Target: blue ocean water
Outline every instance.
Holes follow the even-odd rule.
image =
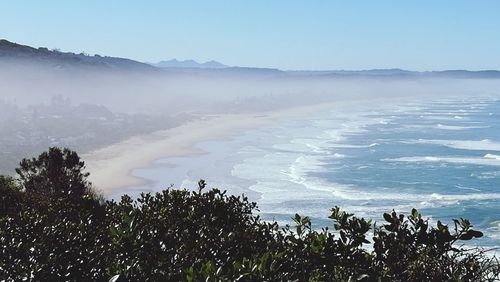
[[[468,218],[486,236],[475,243],[487,247],[500,246],[500,105],[500,99],[485,97],[440,99],[423,102],[409,102],[335,109],[292,120],[283,120],[275,125],[239,133],[227,139],[203,142],[196,146],[206,154],[159,160],[154,167],[137,170],[133,174],[152,181],[144,189],[158,190],[170,185],[195,188],[198,179],[203,178],[212,186],[221,187],[234,194],[245,193],[258,203],[263,218],[289,224],[291,215],[297,212],[311,217],[316,227],[331,226],[332,222],[328,218],[330,208],[337,205],[347,211],[363,217],[381,221],[381,214],[394,210],[408,214],[415,207],[432,222],[439,220],[451,224],[453,218]]]

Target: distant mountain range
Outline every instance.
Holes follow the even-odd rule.
[[[487,78],[500,79],[500,71],[494,70],[471,71],[465,70],[427,71],[422,72],[397,69],[380,69],[348,71],[344,70],[318,71],[283,71],[278,69],[245,67],[231,67],[215,61],[210,61],[203,63],[199,63],[193,60],[186,60],[180,61],[175,59],[164,61],[154,64],[149,64],[124,58],[95,55],[91,56],[83,53],[78,54],[70,52],[63,52],[42,47],[36,48],[11,42],[1,38],[0,43],[0,68],[2,63],[26,63],[46,66],[56,69],[99,69],[123,71],[160,72],[190,74],[217,75],[236,75],[267,76],[334,77],[350,77],[383,78],[391,77],[398,78],[420,77],[425,78]]]
[[[161,61],[153,65],[160,68],[199,68],[214,69],[227,68],[228,66],[213,60],[203,63],[199,63],[193,60],[184,60],[180,61],[176,59],[171,59],[173,60]]]

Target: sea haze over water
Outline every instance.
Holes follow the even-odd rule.
[[[206,154],[180,158],[171,158],[158,161],[154,167],[135,170],[133,174],[151,180],[147,187],[138,187],[139,190],[159,190],[171,183],[176,187],[194,188],[199,178],[205,178],[211,186],[223,188],[234,194],[244,193],[258,202],[263,218],[276,220],[281,223],[289,223],[293,213],[311,216],[317,228],[332,225],[328,219],[329,209],[336,205],[356,215],[381,221],[381,215],[392,210],[408,213],[414,206],[435,224],[436,219],[450,224],[452,218],[468,218],[480,230],[484,231],[486,237],[476,242],[483,246],[491,247],[500,245],[500,97],[468,97],[391,105],[335,109],[301,119],[284,121],[273,126],[252,130],[225,140],[203,142],[196,146]]]

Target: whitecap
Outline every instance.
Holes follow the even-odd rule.
[[[500,159],[485,158],[463,157],[451,157],[429,156],[415,156],[411,157],[389,158],[383,159],[380,161],[391,162],[406,162],[410,163],[414,162],[418,163],[425,162],[438,162],[458,164],[486,165],[491,166],[500,166]]]
[[[437,124],[434,128],[445,130],[465,130],[476,129],[489,128],[489,126],[457,126],[453,125]]]
[[[455,185],[456,188],[463,190],[468,190],[477,192],[481,192],[481,190],[476,188],[463,186],[459,184]]]
[[[455,140],[423,139],[416,140],[402,141],[402,143],[409,144],[425,144],[440,145],[456,149],[473,150],[481,150],[500,151],[500,142],[493,141],[489,139],[477,140]]]
[[[500,155],[488,154],[490,153],[486,154],[485,153],[484,158],[491,159],[500,160]]]
[[[366,145],[347,144],[337,143],[333,143],[329,145],[334,148],[348,148],[346,149],[355,148],[353,149],[360,148],[369,148],[374,147],[380,145],[379,143],[373,143]]]

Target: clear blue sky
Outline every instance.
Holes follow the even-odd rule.
[[[269,67],[288,69],[345,69],[402,68],[415,70],[470,69],[500,69],[500,1],[462,0],[394,1],[368,0],[323,1],[307,0],[298,1],[262,0],[193,1],[185,0],[171,1],[87,0],[83,1],[33,0],[0,0],[0,37],[20,43],[35,46],[42,46],[69,51],[125,57],[150,62],[173,58],[184,59],[191,58],[200,61],[215,60],[231,65]]]

